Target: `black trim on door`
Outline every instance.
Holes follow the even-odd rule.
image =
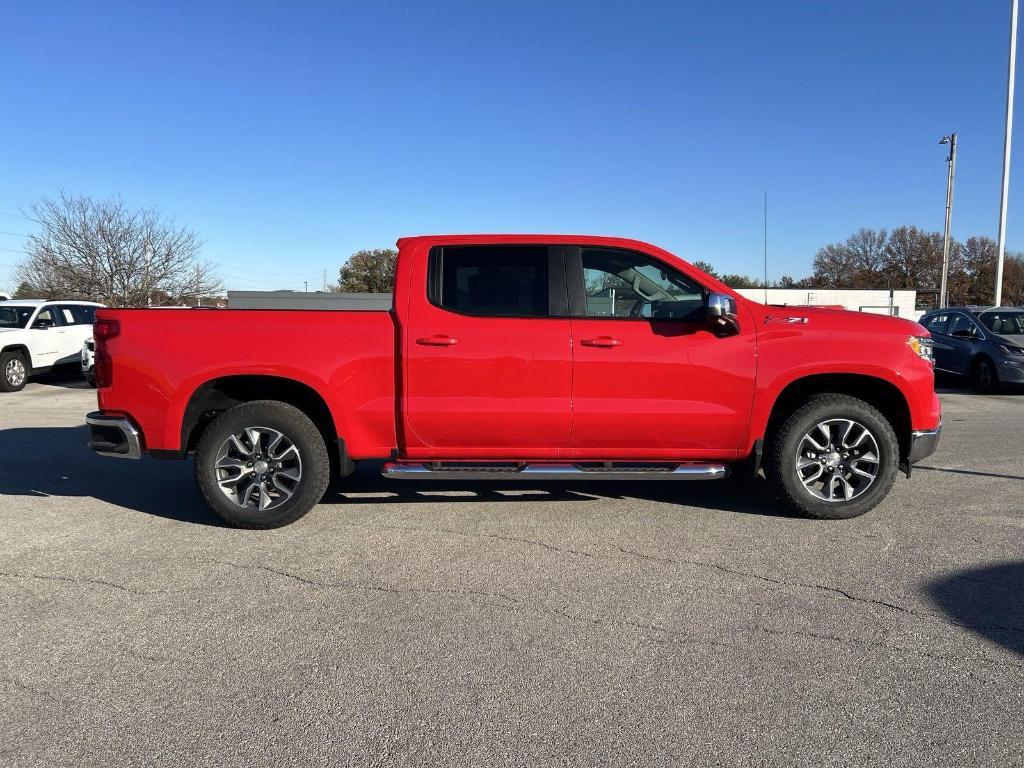
[[[586,296],[584,275],[582,265],[581,248],[577,246],[565,246],[563,250],[565,255],[565,276],[567,284],[569,315],[575,318],[581,318],[586,317]]]

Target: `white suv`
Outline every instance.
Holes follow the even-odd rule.
[[[90,302],[72,301],[12,300],[0,303],[0,391],[17,391],[23,388],[30,375],[48,370],[56,365],[77,363],[85,340],[91,337],[95,313],[102,305]]]

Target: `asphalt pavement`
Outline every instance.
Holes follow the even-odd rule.
[[[944,432],[939,451],[897,484],[883,505],[858,520],[825,522],[792,517],[774,503],[762,482],[440,486],[382,480],[370,464],[330,490],[323,503],[293,526],[267,533],[226,529],[203,507],[187,462],[103,460],[87,451],[83,414],[95,407],[94,392],[73,378],[52,376],[0,401],[0,764],[24,766],[191,765],[329,765],[588,766],[763,765],[1008,766],[1024,761],[1024,393],[990,397],[944,388]]]

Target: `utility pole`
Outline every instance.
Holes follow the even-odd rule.
[[[939,308],[947,307],[947,286],[950,252],[951,230],[951,215],[953,200],[957,143],[957,133],[953,133],[942,138],[939,143],[950,145],[950,150],[947,158],[948,168],[944,235],[943,256],[939,300]]]
[[[144,249],[146,265],[145,278],[145,286],[147,294],[147,307],[152,306],[152,290],[150,281],[151,277],[152,247],[148,239],[144,242]]]
[[[1008,199],[1013,113],[1018,12],[1018,0],[1011,0],[1010,40],[1007,85],[1006,113],[1004,139],[1004,153],[998,239],[998,254],[995,291],[995,305],[1000,307],[1002,299],[1002,285],[1005,250],[1005,236]]]
[[[323,291],[327,293],[327,270],[323,270]]]
[[[197,262],[196,267],[196,290],[197,306],[202,307],[201,282],[201,266]]]
[[[764,195],[763,244],[764,274],[764,304],[768,306],[768,288],[767,249],[767,191]]]
[[[308,281],[304,281],[304,292],[308,292]]]

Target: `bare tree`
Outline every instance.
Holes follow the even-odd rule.
[[[392,249],[373,249],[371,250],[361,250],[353,254],[339,270],[339,280],[336,290],[342,292],[361,292],[378,293],[389,292],[393,289],[395,269],[397,261],[397,252]]]
[[[72,195],[62,191],[58,199],[44,198],[30,208],[42,231],[29,237],[26,246],[28,257],[18,268],[15,278],[31,285],[44,298],[90,298],[114,307],[138,307],[162,300],[174,303],[185,303],[221,293],[224,288],[212,268],[199,262],[201,243],[196,234],[153,209],[129,210],[119,198],[101,199]]]

